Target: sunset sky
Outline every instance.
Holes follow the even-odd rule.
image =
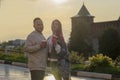
[[[56,19],[56,18],[60,20],[62,23],[63,31],[66,42],[69,38],[69,37],[71,30],[71,17],[76,15],[80,9],[84,2],[85,5],[91,14],[91,15],[95,16],[95,17],[94,21],[96,22],[107,21],[116,20],[119,18],[120,14],[120,0],[1,0],[0,11],[0,42],[17,39],[26,39],[26,37],[32,30],[33,32],[33,24],[32,22],[35,17],[39,17],[43,20],[44,26],[44,32],[43,32],[46,38],[51,34],[51,24],[52,20]]]

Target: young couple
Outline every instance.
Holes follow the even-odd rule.
[[[25,45],[25,52],[29,53],[28,54],[28,67],[30,70],[31,76],[31,80],[42,80],[44,79],[45,71],[47,64],[47,60],[51,61],[50,62],[50,67],[52,68],[52,72],[56,80],[70,80],[70,65],[68,57],[68,53],[66,43],[65,43],[62,31],[62,26],[60,21],[56,19],[54,20],[53,21],[51,27],[52,31],[52,35],[50,37],[46,40],[42,32],[44,28],[44,27],[43,23],[41,19],[37,17],[33,21],[33,26],[35,30],[31,33],[28,35]],[[45,39],[46,41],[45,43]]]

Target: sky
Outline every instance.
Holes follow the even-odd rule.
[[[43,34],[44,34],[46,38],[51,35],[51,24],[54,19],[58,19],[61,21],[63,30],[63,33],[66,41],[68,41],[70,36],[69,36],[71,32],[71,17],[77,15],[83,4],[83,1],[89,11],[91,15],[95,16],[94,21],[95,22],[99,22],[116,20],[119,18],[120,14],[120,0],[1,0],[0,7],[0,42],[17,39],[26,39],[27,35],[33,31],[34,30],[33,25],[33,20],[35,17],[39,17],[43,20],[44,28]]]

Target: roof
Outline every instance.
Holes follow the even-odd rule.
[[[83,3],[83,5],[79,11],[77,15],[73,16],[74,17],[95,17],[91,15],[85,5]]]
[[[79,16],[90,16],[90,14],[85,5],[83,3],[83,5],[79,12],[78,13]]]

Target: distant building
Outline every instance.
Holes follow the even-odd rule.
[[[83,4],[82,8],[80,10],[77,15],[76,15],[71,18],[72,22],[72,31],[75,31],[75,28],[76,26],[82,24],[79,22],[86,22],[89,26],[91,31],[91,35],[93,44],[93,47],[97,54],[99,52],[98,47],[99,49],[98,41],[99,43],[98,39],[103,33],[103,32],[109,28],[113,27],[117,29],[120,34],[120,18],[117,20],[110,21],[100,22],[94,22],[94,16],[91,15],[84,4]]]
[[[17,39],[11,42],[13,43],[11,44],[16,45],[21,45],[19,46],[24,45],[25,41],[26,40]]]

